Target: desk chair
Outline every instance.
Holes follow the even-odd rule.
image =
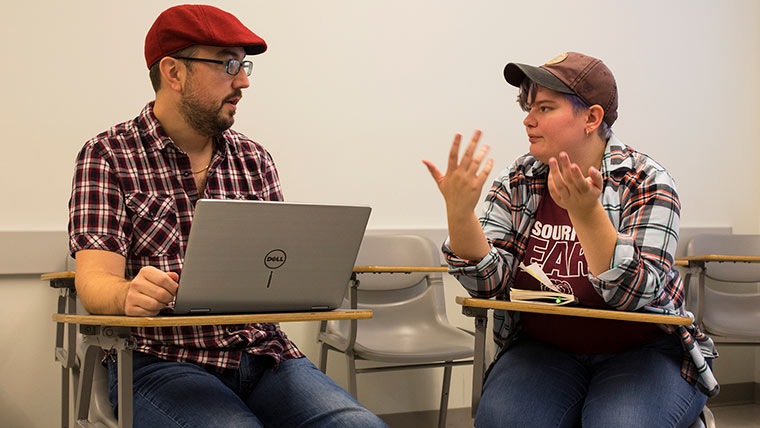
[[[75,293],[73,285],[74,272],[44,275],[41,279],[50,281],[53,287],[63,289],[59,305],[59,313],[53,315],[53,320],[59,324],[56,342],[56,356],[63,364],[62,427],[68,427],[69,381],[73,375],[77,386],[74,398],[76,427],[133,427],[133,382],[132,375],[134,342],[131,337],[131,327],[187,327],[207,325],[226,325],[333,320],[351,320],[372,318],[372,312],[365,310],[350,311],[342,310],[314,312],[260,313],[243,314],[160,317],[138,317],[76,314]],[[117,352],[118,396],[118,424],[113,418],[113,412],[107,399],[105,370],[100,366],[103,348]],[[70,328],[68,340],[64,342],[65,324],[78,325],[83,336],[82,343],[86,348],[80,359],[74,352],[77,340],[76,331]]]
[[[486,333],[488,321],[488,312],[493,309],[560,315],[643,322],[661,324],[688,325],[692,322],[691,318],[683,316],[676,317],[667,315],[594,309],[570,306],[557,306],[531,303],[513,302],[462,297],[457,297],[456,302],[461,305],[463,314],[474,318],[475,326],[473,377],[472,409],[472,418],[476,416],[481,396],[484,377],[487,368],[490,364],[490,357],[486,352]],[[715,422],[712,412],[705,406],[700,416],[689,428],[715,428]]]
[[[760,263],[726,262],[715,262],[710,261],[695,264],[695,268],[690,269],[685,276],[685,281],[690,289],[688,297],[697,321],[705,332],[718,344],[753,346],[760,345],[760,294],[756,285],[749,288],[738,284],[760,283]],[[760,235],[719,235],[697,235],[688,243],[687,252],[688,256],[712,254],[748,256],[760,256]],[[699,282],[696,287],[692,284],[691,277],[696,269]],[[725,284],[720,291],[709,285]],[[712,279],[712,283],[708,285],[706,278]]]
[[[55,360],[62,365],[61,414],[61,428],[69,427],[70,397],[74,403],[75,419],[75,426],[80,427],[107,428],[117,428],[118,424],[108,398],[108,374],[106,369],[100,362],[103,352],[99,346],[85,344],[76,330],[76,324],[57,323],[55,350]],[[73,273],[56,274],[44,275],[42,279],[48,279],[52,288],[59,289],[58,314],[77,314],[77,299]],[[70,387],[73,382],[73,394]]]
[[[472,334],[451,325],[446,317],[442,273],[418,272],[414,273],[365,273],[352,278],[348,301],[343,305],[355,309],[372,309],[373,319],[359,321],[331,321],[322,323],[318,339],[321,343],[320,370],[326,373],[328,350],[344,353],[347,361],[349,392],[357,398],[356,374],[361,373],[442,367],[444,371],[438,427],[445,427],[452,366],[472,364]],[[439,249],[428,239],[414,235],[365,235],[356,262],[357,266],[417,266],[440,267]],[[387,366],[372,368],[356,368],[356,360],[374,361],[393,364]]]

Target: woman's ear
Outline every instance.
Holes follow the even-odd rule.
[[[594,105],[589,108],[587,114],[587,118],[585,126],[585,130],[587,135],[593,133],[601,124],[603,120],[604,116],[604,112],[603,108],[599,105]]]
[[[170,57],[163,57],[159,63],[159,68],[161,76],[163,82],[161,86],[162,88],[165,86],[177,92],[181,91],[186,74],[186,68],[181,61]]]

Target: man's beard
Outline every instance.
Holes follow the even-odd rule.
[[[200,100],[190,81],[187,86],[183,91],[179,106],[180,112],[188,124],[197,132],[202,135],[210,137],[214,137],[219,135],[233,125],[234,121],[232,117],[226,118],[220,114],[226,100],[221,103],[218,107],[214,106],[209,103],[204,103]]]

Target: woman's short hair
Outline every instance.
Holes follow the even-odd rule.
[[[523,111],[529,112],[539,85],[527,78],[525,78],[519,87],[519,91],[517,101]],[[590,106],[578,96],[574,94],[564,93],[559,93],[571,102],[573,110],[576,114],[586,110],[590,108]],[[597,129],[599,136],[605,141],[609,139],[612,133],[610,126],[605,121],[601,121],[600,125]]]

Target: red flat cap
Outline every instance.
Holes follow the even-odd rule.
[[[235,16],[216,7],[205,5],[180,5],[168,9],[161,13],[151,27],[146,37],[145,44],[145,56],[148,69],[162,58],[178,51],[194,45],[203,45],[225,47],[242,47],[249,56],[263,53],[267,48],[266,42],[241,23]]]

